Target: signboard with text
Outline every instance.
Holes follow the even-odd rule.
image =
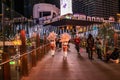
[[[72,11],[72,0],[60,0],[60,8],[61,14],[60,15],[70,14],[74,13]]]

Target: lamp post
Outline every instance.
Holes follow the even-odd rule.
[[[14,39],[13,43],[16,47],[16,50],[17,54],[15,55],[16,63],[16,68],[18,72],[19,70],[19,64],[20,52],[19,47],[21,44],[20,36],[18,35],[16,35],[15,40]],[[17,71],[17,80],[19,80],[19,75]]]
[[[21,44],[20,36],[18,35],[16,35],[15,40],[14,39],[13,43],[16,47],[16,49],[17,55],[16,53],[17,57],[19,55],[20,57],[20,52],[19,47]]]

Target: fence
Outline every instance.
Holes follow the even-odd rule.
[[[32,67],[36,66],[37,62],[37,61],[41,60],[44,56],[49,50],[50,48],[49,49],[49,44],[45,44],[37,48],[33,48],[29,51],[28,52],[23,54],[19,56],[16,55],[11,58],[10,58],[4,62],[0,63],[0,80],[16,80],[20,80],[23,76],[27,76],[31,70],[32,68]],[[10,74],[8,74],[6,70],[4,73],[6,74],[3,74],[4,68],[4,66],[8,66],[8,69],[6,69],[10,71]],[[10,76],[6,79],[4,77],[4,75],[8,75]],[[28,66],[24,66],[26,63],[27,65]],[[26,75],[23,74],[26,73]],[[7,54],[6,57],[8,56]],[[23,68],[26,67],[28,68]],[[24,70],[27,69],[29,70]],[[22,67],[23,65],[24,67]],[[24,61],[25,60],[27,61]],[[22,62],[23,61],[25,62]]]

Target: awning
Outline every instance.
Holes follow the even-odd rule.
[[[51,25],[52,26],[57,26],[68,25],[79,26],[77,25],[82,26],[86,26],[94,24],[102,24],[103,22],[89,21],[81,20],[77,20],[73,19],[75,20],[71,19],[63,19],[53,22],[47,23],[43,26]]]

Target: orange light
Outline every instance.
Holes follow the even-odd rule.
[[[68,25],[66,29],[69,30],[69,26]]]
[[[79,28],[79,32],[82,32],[84,30],[81,28]]]
[[[13,43],[15,45],[21,45],[21,40],[14,40]]]
[[[84,27],[84,33],[86,31],[86,27]]]

